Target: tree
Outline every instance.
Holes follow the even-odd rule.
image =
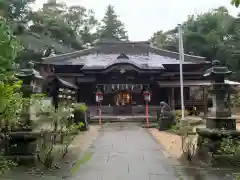
[[[240,18],[238,17],[236,18],[230,15],[225,7],[220,7],[203,14],[189,16],[187,21],[183,22],[183,31],[184,49],[185,53],[206,57],[209,61],[217,59],[228,66],[232,70],[235,72],[231,78],[234,80],[240,80],[240,62],[239,64],[240,54],[239,50],[240,48]],[[160,48],[171,50],[178,51],[178,35],[177,28],[169,31],[165,32],[160,31],[154,34],[150,41]]]
[[[96,39],[96,35],[93,31],[99,23],[98,22],[95,17],[95,15],[93,11],[91,9],[89,10],[81,6],[70,6],[68,9],[67,13],[64,16],[65,19],[68,23],[73,31],[76,32],[76,33],[80,40],[83,45],[88,44],[92,44],[92,42]]]
[[[92,29],[97,25],[97,21],[94,16],[94,12],[92,10],[88,10],[83,7],[79,6],[72,6],[68,7],[68,6],[62,3],[46,3],[42,9],[33,14],[32,18],[33,24],[30,28],[32,32],[40,34],[44,34],[51,37],[67,46],[71,47],[74,49],[82,49],[84,44],[89,42],[85,42],[87,41],[92,41],[92,37],[87,39],[82,36],[82,32],[86,33],[91,37],[92,33]]]
[[[161,49],[166,49],[172,51],[178,51],[178,43],[177,45],[178,41],[178,36],[176,32],[170,31],[164,32],[160,30],[160,31],[157,32],[153,34],[153,35],[149,41],[157,47]]]
[[[126,31],[123,24],[118,18],[118,17],[115,12],[114,7],[111,5],[110,4],[107,8],[104,18],[102,20],[102,24],[99,30],[98,29],[99,38],[113,38],[113,37],[124,41],[128,40],[127,32]]]
[[[231,4],[237,6],[235,7],[239,7],[240,3],[240,0],[232,0],[231,3]]]
[[[237,18],[233,19],[233,20],[229,26],[228,28],[228,32],[226,36],[226,40],[227,39],[224,45],[225,50],[226,54],[225,56],[226,58],[226,63],[229,68],[235,72],[233,73],[232,77],[235,81],[236,80],[240,81],[240,60],[239,62],[240,56],[240,50],[239,52],[240,46],[240,33],[239,28],[240,30],[240,17],[238,16]]]
[[[1,15],[8,19],[8,20],[15,21],[23,23],[23,22],[25,23],[28,21],[29,17],[30,13],[31,15],[31,10],[30,5],[36,1],[34,0],[0,0],[0,7]]]
[[[65,13],[67,10],[67,6],[64,4],[57,4],[46,3],[43,8],[33,14],[32,19],[33,25],[30,26],[30,30],[35,33],[39,34],[43,34],[47,36],[49,36],[63,44],[67,46],[73,47],[75,49],[81,49],[81,45],[80,43],[76,41],[76,36],[75,32],[71,29],[70,25],[67,23],[63,17]]]
[[[209,60],[218,59],[224,62],[226,53],[224,49],[227,39],[226,35],[229,27],[232,21],[233,21],[233,17],[229,15],[227,9],[223,7],[219,7],[208,12],[202,14],[189,16],[187,21],[183,22],[183,29],[184,49],[185,53],[197,55],[206,57]],[[163,32],[159,34],[155,34],[152,39],[152,42],[159,44],[159,39],[161,39],[161,46],[169,50],[174,50],[178,51],[178,33],[176,28],[167,32]]]
[[[0,74],[2,75],[6,73],[8,71],[13,69],[14,62],[17,56],[21,50],[20,42],[19,41],[13,34],[9,26],[4,18],[0,17],[0,50],[1,48],[0,55]]]

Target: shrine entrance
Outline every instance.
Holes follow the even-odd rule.
[[[127,90],[122,90],[118,92],[116,96],[116,100],[115,102],[116,106],[122,106],[131,105],[132,103],[132,96],[131,92],[130,92]]]

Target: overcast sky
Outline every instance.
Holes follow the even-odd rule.
[[[170,29],[174,27],[178,24],[186,20],[188,15],[204,12],[208,11],[210,9],[215,8],[219,6],[224,6],[228,9],[231,14],[236,15],[240,10],[230,5],[230,0],[64,0],[69,4],[76,4],[85,6],[86,8],[90,8],[94,10],[98,19],[101,19],[103,16],[107,5],[111,4],[111,5],[115,6],[115,9],[121,20],[124,23],[129,36],[130,40],[147,40],[151,37],[153,33],[159,30],[166,30]],[[43,0],[37,0],[37,3],[35,7],[41,7]]]

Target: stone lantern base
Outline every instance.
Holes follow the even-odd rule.
[[[206,117],[206,127],[210,129],[223,129],[232,130],[236,130],[236,119],[235,119],[231,117]]]
[[[198,149],[198,156],[203,157],[207,157],[205,156],[211,152],[212,156],[207,158],[211,158],[206,160],[211,160],[212,164],[219,166],[220,165],[215,163],[215,157],[219,158],[226,157],[218,151],[220,148],[222,140],[229,137],[236,139],[240,139],[240,131],[236,131],[236,119],[229,117],[224,117],[218,118],[208,117],[206,122],[207,128],[197,128],[196,131],[198,135],[198,145],[197,143]]]
[[[199,136],[199,139],[201,139],[199,143],[201,143],[198,145],[201,145],[203,141],[208,140],[208,143],[204,142],[205,144],[209,144],[209,147],[212,147],[208,150],[214,153],[217,152],[218,146],[218,144],[220,144],[222,139],[230,136],[234,138],[240,138],[240,131],[237,131],[236,128],[236,119],[231,117],[206,117],[206,128],[197,128],[196,131]]]

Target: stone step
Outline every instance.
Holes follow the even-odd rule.
[[[146,122],[146,120],[145,116],[102,116],[102,122]],[[98,122],[99,120],[99,116],[94,116],[93,118],[92,116],[90,122]],[[154,116],[149,116],[149,122],[156,122],[157,120],[158,119]]]

